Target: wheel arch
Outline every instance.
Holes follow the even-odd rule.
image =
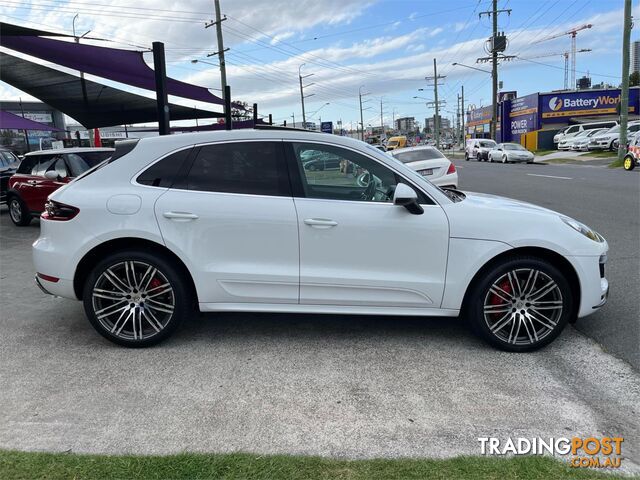
[[[489,270],[498,264],[502,263],[513,257],[522,256],[527,256],[539,258],[547,261],[560,270],[567,280],[571,288],[574,301],[573,309],[575,314],[578,312],[581,299],[581,288],[578,274],[572,264],[562,255],[552,250],[541,247],[518,247],[500,253],[490,259],[478,270],[469,283],[464,294],[461,310],[463,313],[467,308],[470,295],[476,285],[487,272]],[[572,315],[570,322],[575,323],[578,315]]]
[[[84,255],[78,264],[74,275],[73,284],[74,292],[77,298],[81,300],[83,297],[83,291],[85,282],[92,269],[105,255],[127,249],[140,249],[146,252],[151,252],[163,256],[173,262],[181,272],[186,281],[195,301],[197,302],[197,292],[193,278],[185,264],[177,255],[165,246],[151,240],[134,237],[125,237],[106,241],[94,247]]]

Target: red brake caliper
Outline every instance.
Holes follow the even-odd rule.
[[[161,280],[157,278],[153,278],[150,282],[149,286],[149,290],[159,287],[161,284]]]
[[[490,298],[489,301],[491,305],[500,305],[509,303],[504,300],[504,299],[497,295],[498,294],[493,293]],[[511,286],[509,281],[506,279],[498,286],[503,290],[509,294],[513,293],[512,292]],[[493,313],[494,320],[500,318],[505,314],[503,313]]]

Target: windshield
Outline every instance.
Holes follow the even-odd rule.
[[[443,154],[435,148],[421,148],[421,149],[409,151],[402,151],[392,156],[403,163],[409,163],[417,161],[437,159],[445,158]]]
[[[497,144],[493,141],[489,140],[485,141],[483,141],[479,142],[480,146],[480,147],[491,148],[495,147],[496,145]]]
[[[397,146],[399,142],[396,140],[391,140],[393,141],[389,141],[387,145],[390,146]]]
[[[504,149],[507,150],[515,150],[524,151],[525,149],[522,145],[518,144],[506,143],[508,144],[504,144]]]
[[[619,133],[620,129],[619,125],[615,125],[617,126],[612,127],[604,133],[607,133],[605,134]]]
[[[66,157],[68,165],[71,170],[71,176],[76,177],[78,176],[112,156],[113,152],[111,151],[90,151],[86,152],[66,153]]]

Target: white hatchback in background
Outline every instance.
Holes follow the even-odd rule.
[[[464,316],[478,334],[496,347],[511,351],[532,351],[552,342],[568,323],[594,312],[607,301],[608,285],[604,272],[608,246],[604,238],[583,224],[546,208],[495,196],[440,189],[402,163],[366,143],[346,137],[271,127],[267,128],[171,135],[118,142],[111,158],[51,194],[40,222],[40,237],[32,244],[37,285],[50,294],[83,301],[88,320],[101,335],[113,342],[132,347],[150,346],[170,336],[197,309],[206,312],[260,312],[435,316]],[[319,155],[340,156],[339,170],[306,170],[302,159]]]
[[[437,149],[431,146],[416,146],[388,152],[393,157],[426,178],[435,185],[442,187],[447,187],[458,188],[458,174],[454,164]]]

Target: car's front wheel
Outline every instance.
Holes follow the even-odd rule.
[[[555,339],[565,327],[573,313],[573,296],[569,283],[563,274],[549,262],[538,258],[518,256],[494,266],[484,273],[480,279],[472,288],[466,306],[465,313],[474,331],[487,342],[503,350],[518,352],[533,351],[545,346]]]
[[[503,155],[502,159],[502,163],[508,163],[508,157],[505,155]]]
[[[190,311],[191,297],[186,280],[174,263],[160,255],[136,250],[113,253],[97,264],[87,278],[84,289],[83,300],[85,311],[93,327],[106,338],[115,343],[130,347],[144,347],[156,344],[170,336],[179,326]]]
[[[17,226],[26,226],[30,224],[32,217],[25,204],[18,196],[12,195],[9,199],[8,204],[10,217],[13,223]]]

